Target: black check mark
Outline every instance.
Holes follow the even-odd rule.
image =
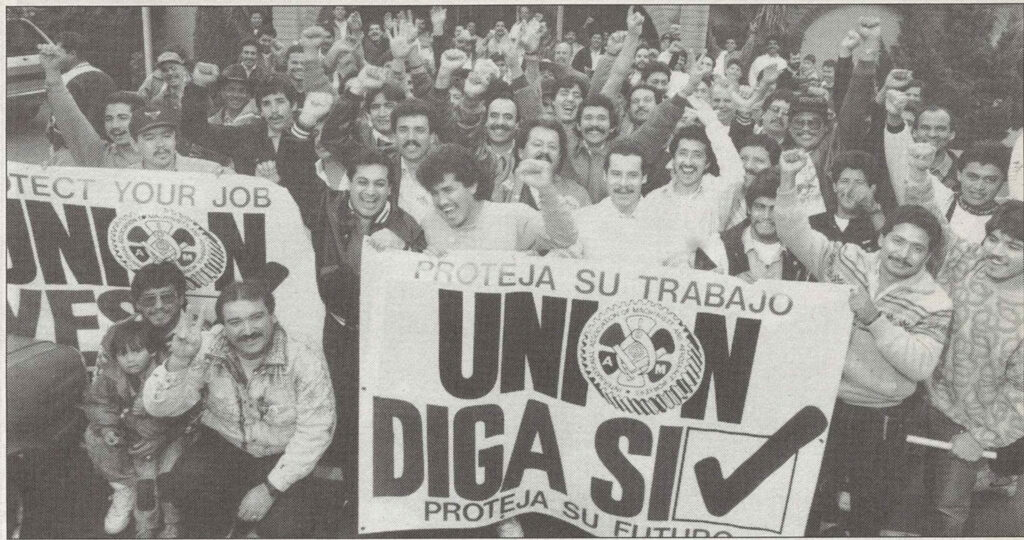
[[[727,479],[723,477],[720,463],[717,458],[710,457],[701,460],[694,465],[697,482],[707,509],[714,516],[721,517],[728,513],[747,497],[773,473],[788,461],[801,448],[823,433],[827,427],[828,421],[820,408],[809,406],[800,410],[774,434],[750,457],[739,466]]]

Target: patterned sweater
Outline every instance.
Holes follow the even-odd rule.
[[[995,283],[989,279],[981,264],[982,256],[980,246],[958,237],[947,226],[944,259],[936,279],[950,294],[955,305],[949,340],[937,369],[928,384],[928,394],[932,405],[970,432],[984,448],[1003,448],[1024,436],[1024,291],[1020,278],[1003,283]],[[935,204],[931,181],[907,185],[907,203],[923,205],[941,217],[941,210]]]

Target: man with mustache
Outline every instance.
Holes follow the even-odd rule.
[[[998,206],[985,226],[986,236],[980,244],[964,239],[945,223],[943,209],[935,204],[934,186],[941,185],[929,172],[936,149],[926,143],[916,143],[908,150],[909,178],[905,195],[909,203],[923,204],[943,223],[945,239],[943,263],[936,277],[955,300],[951,330],[946,348],[933,376],[927,384],[929,406],[927,416],[928,437],[953,443],[950,451],[928,449],[925,457],[928,496],[923,534],[931,536],[961,536],[970,513],[972,493],[984,450],[998,450],[999,461],[1018,450],[1024,431],[1024,336],[1020,322],[1024,316],[1024,306],[1021,301],[1021,277],[1024,273],[1024,204],[1016,200],[1007,201]]]
[[[207,107],[211,85],[218,80],[218,69],[214,64],[198,63],[195,68],[192,82],[186,86],[182,100],[182,134],[192,142],[210,150],[231,157],[236,173],[255,176],[259,167],[259,175],[277,182],[277,174],[272,166],[283,134],[291,127],[293,113],[297,106],[296,93],[291,83],[280,76],[273,76],[256,83],[254,97],[260,119],[248,125],[214,125],[209,122]]]
[[[846,477],[851,500],[849,527],[850,536],[877,536],[900,485],[901,474],[907,469],[905,444],[908,416],[914,405],[910,399],[920,382],[928,380],[939,360],[952,317],[952,301],[927,270],[927,262],[940,253],[943,229],[934,216],[920,206],[902,206],[893,211],[884,228],[878,251],[870,253],[855,245],[831,241],[811,227],[797,196],[795,179],[808,157],[797,149],[785,151],[780,159],[781,177],[774,214],[777,233],[783,245],[820,281],[845,284],[851,287],[851,307],[855,320],[824,457],[818,495],[808,526],[808,534],[816,535],[821,513],[833,498]]]
[[[538,160],[546,162],[556,171],[562,169],[564,158],[563,150],[567,138],[561,123],[546,116],[528,121],[522,125],[515,139],[516,156],[520,162],[526,160],[534,161]],[[536,210],[539,206],[540,189],[523,182],[524,176],[515,174],[511,179],[496,188],[493,199],[502,202],[523,202]],[[555,173],[552,178],[552,187],[567,206],[573,210],[591,204],[591,200],[586,190],[579,184]]]
[[[874,157],[864,151],[852,150],[841,154],[834,163],[831,175],[837,199],[837,206],[834,212],[827,211],[810,216],[809,220],[811,227],[832,241],[857,245],[867,252],[878,251],[878,230],[883,226],[885,219],[881,207],[876,201],[880,178],[883,173],[879,168]]]
[[[790,91],[780,90],[769,95],[764,102],[763,111],[759,122],[754,127],[754,134],[764,134],[771,137],[780,145],[785,141],[787,133],[789,116],[794,96]]]
[[[313,532],[312,495],[308,478],[330,442],[335,425],[335,402],[324,356],[291,335],[276,321],[274,296],[261,280],[230,283],[219,295],[215,307],[218,325],[204,333],[198,316],[173,340],[170,359],[153,370],[141,391],[146,411],[156,417],[177,417],[200,403],[202,410],[197,438],[162,479],[163,494],[177,505],[185,519],[186,537],[223,537],[230,532],[244,537],[251,529],[260,537],[307,537]]]
[[[135,147],[139,153],[139,162],[131,168],[185,172],[199,172],[220,174],[224,171],[224,167],[214,162],[181,155],[177,153],[177,144],[180,121],[180,113],[175,109],[158,105],[148,105],[136,109],[133,113],[129,128]]]
[[[937,177],[950,190],[959,191],[957,168],[957,155],[948,147],[956,137],[955,119],[948,108],[940,105],[928,105],[911,121],[906,118],[907,110],[911,103],[911,95],[903,90],[888,90],[884,96],[886,112],[886,127],[884,135],[884,146],[887,162],[894,177],[894,183],[899,182],[906,173],[906,150],[913,142],[926,142],[937,148],[935,160],[931,167],[931,174]],[[901,191],[896,187],[897,194]]]
[[[651,266],[678,266],[682,264],[707,270],[726,264],[724,248],[717,236],[680,238],[664,233],[660,221],[651,215],[638,216],[637,209],[642,197],[642,187],[646,182],[646,151],[634,138],[626,137],[610,142],[604,162],[608,196],[596,204],[579,209],[573,214],[580,234],[577,243],[569,250],[556,250],[555,254],[578,258],[620,262],[627,261],[632,264]]]
[[[413,218],[393,203],[391,193],[398,176],[391,173],[397,163],[379,152],[368,148],[348,150],[330,142],[326,144],[338,168],[323,169],[327,175],[341,174],[346,178],[327,178],[332,185],[347,184],[347,190],[332,189],[318,176],[312,129],[327,117],[334,101],[329,93],[309,92],[297,121],[283,139],[277,162],[282,184],[291,192],[312,235],[317,269],[317,284],[327,312],[324,323],[323,346],[341,415],[335,438],[324,459],[341,464],[350,511],[355,511],[357,467],[355,446],[358,414],[360,271],[361,252],[364,237],[375,247],[422,251],[426,246],[422,230]],[[323,131],[327,135],[345,130],[331,125],[337,118],[329,118]],[[356,534],[354,515],[341,521],[353,529],[346,533]]]
[[[100,136],[92,124],[76,103],[63,78],[59,66],[59,54],[54,45],[39,45],[39,55],[46,77],[47,98],[53,114],[55,124],[74,159],[74,165],[88,167],[131,168],[138,166],[140,157],[134,146],[129,129],[133,111],[143,106],[143,99],[133,92],[116,91],[107,95],[103,108],[103,118],[104,138]]]
[[[399,156],[398,164],[401,179],[398,188],[398,206],[420,223],[432,210],[429,194],[417,180],[417,171],[421,162],[438,140],[434,128],[438,122],[434,109],[427,101],[416,98],[412,98],[399,103],[392,113],[391,123]]]

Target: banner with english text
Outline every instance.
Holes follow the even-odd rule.
[[[560,519],[598,537],[802,536],[815,488],[852,322],[846,287],[815,283],[765,282],[754,285],[713,273],[632,267],[495,252],[468,253],[443,257],[366,249],[363,254],[359,450],[359,531],[365,533],[399,530],[479,527],[532,511]]]
[[[171,260],[183,270],[188,284],[187,309],[196,310],[212,321],[217,292],[232,281],[274,276],[277,320],[289,331],[320,349],[324,311],[316,286],[313,249],[297,207],[287,190],[263,179],[230,174],[220,175],[119,169],[43,167],[7,161],[7,332],[70,345],[82,351],[91,367],[103,335],[112,324],[134,314],[129,287],[134,273],[146,264]]]

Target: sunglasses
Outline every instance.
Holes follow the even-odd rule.
[[[178,300],[179,296],[176,291],[169,291],[158,294],[148,294],[140,296],[137,302],[142,308],[151,308],[156,306],[158,300],[165,305],[170,304]]]

